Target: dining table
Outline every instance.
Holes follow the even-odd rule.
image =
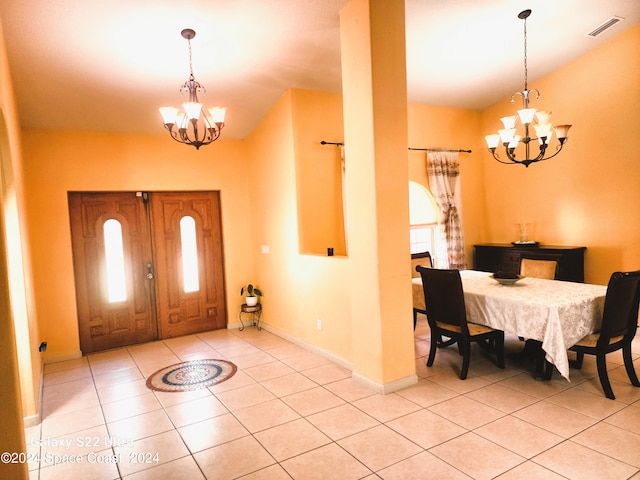
[[[509,285],[501,283],[493,277],[493,273],[471,270],[461,270],[460,274],[462,282],[467,318],[469,322],[485,325],[517,336],[521,338],[540,342],[546,360],[554,365],[565,379],[569,380],[569,366],[568,349],[584,337],[600,329],[607,286],[600,285],[525,277]],[[413,296],[423,295],[421,278],[412,278]]]

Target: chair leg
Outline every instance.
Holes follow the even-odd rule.
[[[490,353],[494,353],[496,351],[494,338],[489,338],[485,339],[481,339],[476,341],[477,345],[483,350],[486,352]]]
[[[632,384],[637,387],[640,387],[640,382],[636,374],[633,363],[632,356],[631,348],[631,344],[623,346],[623,355],[625,367],[629,378]]]
[[[433,365],[437,348],[438,339],[440,336],[437,332],[432,329],[431,331],[430,346],[430,350],[428,359],[426,365],[429,367]]]
[[[584,353],[580,352],[576,352],[576,359],[572,361],[568,362],[571,368],[580,369],[582,368],[582,366],[584,358]]]
[[[615,397],[609,380],[608,375],[606,364],[606,356],[604,353],[596,354],[597,360],[597,368],[600,382],[606,397],[613,400]]]
[[[499,368],[503,369],[505,368],[504,349],[504,332],[500,332],[501,334],[499,338],[494,343],[495,350],[497,358],[497,364]]]
[[[459,341],[458,343],[460,352],[463,357],[462,367],[459,378],[464,381],[467,377],[469,367],[470,359],[470,344],[467,342]]]
[[[417,321],[417,313],[416,309],[413,309],[413,328],[415,332]]]

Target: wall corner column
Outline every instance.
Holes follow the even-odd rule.
[[[350,267],[353,376],[380,387],[385,393],[416,382],[411,307],[408,188],[407,92],[404,0],[352,0],[341,12],[341,36],[343,105],[346,173],[347,232]]]

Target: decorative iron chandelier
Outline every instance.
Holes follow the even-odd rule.
[[[197,33],[191,29],[183,29],[180,35],[188,41],[189,49],[189,59],[190,75],[188,80],[180,88],[180,94],[188,93],[190,99],[182,105],[184,111],[180,112],[178,108],[172,107],[161,107],[159,110],[163,118],[164,126],[169,132],[172,138],[178,142],[193,146],[197,149],[204,145],[208,145],[219,138],[221,131],[225,124],[224,120],[226,108],[216,106],[208,109],[203,109],[203,104],[198,102],[198,93],[206,93],[205,89],[200,83],[196,81],[193,75],[191,41]]]
[[[529,90],[527,80],[527,38],[526,19],[531,15],[531,10],[527,9],[518,14],[518,18],[524,20],[524,90],[513,94],[510,101],[515,104],[515,95],[521,95],[523,108],[517,111],[518,115],[510,116],[501,118],[504,128],[500,130],[498,134],[492,134],[485,137],[488,147],[494,157],[498,162],[506,164],[520,164],[526,167],[533,163],[549,159],[557,155],[562,149],[568,138],[568,131],[571,125],[561,125],[553,127],[549,121],[552,112],[544,111],[538,111],[534,108],[529,108],[530,97],[535,91],[535,99],[539,99],[540,93],[537,89]],[[553,135],[554,130],[559,142],[554,151],[545,157],[548,147]],[[524,146],[525,154],[524,160],[516,158],[516,149],[521,142]],[[538,154],[532,158],[530,143],[538,139],[539,149]],[[502,160],[496,150],[499,143],[503,144],[508,160]],[[519,121],[524,127],[524,136],[518,135],[516,131],[516,125]],[[531,127],[535,132],[536,137],[530,137]],[[533,124],[534,116],[536,117],[538,123]]]

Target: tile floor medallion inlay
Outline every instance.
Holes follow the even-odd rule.
[[[167,392],[181,392],[205,388],[222,382],[229,379],[236,373],[237,369],[236,365],[228,361],[216,359],[207,359],[203,360],[196,360],[179,363],[161,369],[149,376],[146,382],[146,386],[151,390]]]

